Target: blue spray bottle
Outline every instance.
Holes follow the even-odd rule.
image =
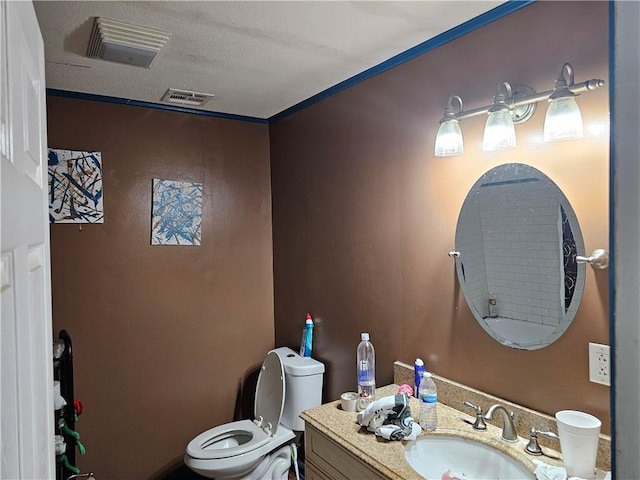
[[[423,360],[417,357],[414,364],[414,374],[415,378],[414,387],[414,394],[416,398],[420,398],[419,393],[420,384],[422,381],[425,370],[425,368]]]
[[[312,337],[314,325],[311,315],[307,312],[306,317],[305,326],[303,332],[300,351],[300,356],[305,357],[311,357],[312,353]]]

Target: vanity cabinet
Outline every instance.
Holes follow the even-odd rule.
[[[305,479],[310,480],[350,480],[360,478],[386,480],[390,477],[385,476],[365,463],[359,458],[309,424],[305,428]]]
[[[405,441],[385,441],[357,424],[357,413],[344,411],[337,400],[302,412],[300,416],[305,422],[305,472],[307,480],[351,480],[358,479],[413,480],[421,477],[406,460]],[[420,435],[461,437],[486,444],[518,460],[533,473],[535,466],[530,455],[526,454],[524,449],[528,438],[520,438],[518,444],[508,443],[500,439],[502,427],[489,423],[485,432],[478,432],[471,428],[474,418],[473,412],[463,412],[443,403],[438,403],[438,426],[437,431]],[[513,410],[517,407],[495,397],[485,398],[477,390],[454,391],[454,387],[448,380],[438,377],[438,389],[443,399],[447,399],[450,404],[462,405],[462,401],[468,399],[474,403],[486,406],[496,403],[503,403]],[[516,418],[525,422],[518,426],[520,432],[526,432],[529,425],[551,425],[552,417],[532,417],[533,412],[519,408]],[[376,388],[376,396],[382,397],[397,394],[398,384]],[[419,401],[412,397],[410,401],[411,412],[419,412]],[[562,464],[560,460],[545,457],[545,462],[558,466]]]
[[[417,474],[405,460],[403,442],[395,441],[383,441],[357,424],[357,413],[343,411],[338,400],[302,412],[300,416],[305,422],[305,472],[307,480],[352,480],[356,479],[391,480],[407,480],[417,478]],[[377,388],[375,393],[381,397],[397,393],[398,386],[390,385]],[[416,404],[414,408],[418,408],[417,399],[412,399]]]

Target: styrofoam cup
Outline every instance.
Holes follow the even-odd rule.
[[[586,479],[590,479],[594,477],[601,421],[592,415],[582,412],[570,410],[563,410],[555,414],[563,459],[568,478],[572,476]]]

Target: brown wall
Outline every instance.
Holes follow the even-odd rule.
[[[482,173],[501,163],[525,162],[543,171],[561,187],[579,217],[587,251],[608,247],[608,133],[561,144],[533,144],[542,130],[544,104],[530,122],[517,127],[519,148],[490,155],[480,151],[483,119],[464,120],[465,156],[447,159],[433,157],[433,141],[448,95],[461,94],[468,109],[489,103],[500,81],[529,84],[539,91],[550,88],[563,61],[573,62],[577,81],[596,77],[608,80],[607,2],[540,2],[303,110],[271,126],[56,97],[48,97],[49,147],[102,151],[105,198],[104,225],[55,225],[51,227],[54,330],[68,329],[74,340],[76,396],[86,405],[77,428],[88,451],[78,465],[108,479],[159,478],[180,463],[187,442],[202,430],[233,419],[239,385],[274,344],[297,347],[306,311],[315,316],[314,355],[327,364],[325,400],[355,388],[355,350],[361,330],[370,332],[378,354],[378,384],[391,383],[393,360],[410,363],[420,355],[436,373],[550,414],[565,407],[585,410],[600,417],[609,431],[609,388],[588,382],[587,342],[608,343],[608,272],[587,268],[586,291],[577,317],[562,339],[539,351],[516,351],[497,344],[474,321],[462,297],[448,251],[453,248],[457,215],[468,190]],[[151,180],[155,178],[204,182],[203,237],[202,247],[150,247]],[[586,125],[609,122],[607,88],[578,97]],[[274,273],[272,277],[271,207],[269,154],[272,168]]]
[[[86,406],[77,426],[88,453],[77,461],[83,471],[93,470],[99,479],[163,478],[162,472],[181,462],[187,443],[203,430],[233,420],[238,389],[247,372],[260,363],[274,343],[270,175],[268,129],[266,125],[103,103],[48,97],[48,135],[49,147],[101,151],[103,160],[105,224],[86,225],[54,224],[51,228],[54,333],[63,328],[70,332],[74,344],[76,397]],[[150,246],[152,178],[204,182],[202,246]]]
[[[584,297],[574,322],[560,339],[543,350],[521,351],[502,346],[487,335],[472,317],[460,290],[452,261],[446,254],[453,249],[457,215],[471,186],[486,171],[499,164],[517,162],[530,164],[547,174],[564,191],[579,219],[587,252],[608,246],[608,179],[609,155],[607,87],[578,98],[585,122],[585,139],[555,144],[539,144],[546,107],[542,102],[533,118],[517,128],[518,148],[489,155],[481,151],[483,116],[462,121],[466,153],[460,158],[435,158],[433,152],[436,130],[449,94],[462,95],[467,110],[490,103],[500,82],[507,79],[513,85],[528,84],[538,91],[551,89],[561,64],[569,60],[574,66],[577,82],[592,78],[608,79],[608,11],[606,2],[539,2],[307,108],[270,126],[273,210],[276,344],[296,346],[306,310],[315,317],[314,354],[327,365],[325,399],[336,399],[342,391],[355,389],[355,352],[361,331],[369,331],[377,352],[377,383],[383,385],[391,382],[394,359],[412,364],[416,356],[426,360],[427,370],[549,414],[565,408],[588,411],[603,420],[603,432],[609,432],[609,388],[588,381],[588,342],[609,343],[608,299],[608,271],[595,271],[588,266]],[[592,133],[593,126],[605,126],[602,135]]]

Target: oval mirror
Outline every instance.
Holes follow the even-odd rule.
[[[576,261],[577,252],[584,252],[584,245],[577,218],[570,204],[558,186],[542,172],[528,165],[513,163],[498,166],[488,171],[473,185],[462,206],[456,229],[455,241],[457,253],[456,270],[464,297],[475,318],[486,332],[503,345],[528,350],[543,348],[558,339],[572,322],[582,298],[585,279],[585,265]]]

